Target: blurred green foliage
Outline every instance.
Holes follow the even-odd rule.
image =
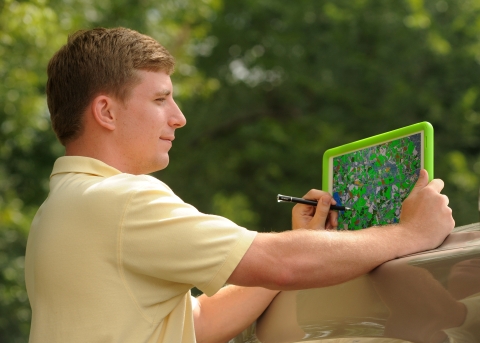
[[[225,2],[205,40],[205,44],[214,46],[197,56],[195,65],[210,83],[219,86],[209,95],[194,94],[181,102],[189,124],[177,134],[170,167],[158,174],[186,200],[199,206],[205,212],[213,211],[212,197],[221,190],[224,197],[237,196],[240,189],[248,201],[244,206],[259,214],[255,228],[264,231],[288,229],[290,210],[287,204],[275,204],[276,193],[303,195],[311,188],[321,188],[321,155],[328,148],[425,120],[431,122],[435,129],[435,176],[447,181],[445,192],[450,198],[457,225],[478,221],[477,201],[480,169],[480,124],[478,79],[480,75],[479,16],[480,1],[418,1],[382,2],[365,0],[349,1],[315,1],[300,0],[293,3],[263,0],[259,1]]]
[[[30,312],[23,279],[23,257],[30,220],[48,192],[48,177],[55,159],[64,152],[51,131],[44,93],[47,61],[72,32],[80,28],[126,26],[155,37],[176,56],[175,95],[187,118],[189,124],[177,133],[169,168],[155,175],[170,185],[182,198],[198,207],[202,211],[224,215],[249,228],[261,231],[289,230],[291,205],[275,203],[277,193],[301,196],[311,188],[321,188],[321,156],[327,148],[425,120],[435,127],[435,176],[444,179],[457,225],[478,221],[478,198],[480,160],[480,0],[410,0],[391,2],[368,0],[299,0],[294,2],[266,0],[229,1],[225,0],[101,0],[0,0],[0,229],[0,342],[27,342]]]

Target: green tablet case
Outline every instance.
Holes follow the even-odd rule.
[[[355,230],[376,225],[381,225],[398,222],[401,204],[410,192],[418,177],[418,172],[422,167],[428,171],[430,180],[433,180],[433,126],[427,122],[422,122],[344,145],[325,151],[323,158],[323,175],[322,180],[323,190],[330,192],[340,205],[352,207],[353,211],[339,212],[339,229]]]

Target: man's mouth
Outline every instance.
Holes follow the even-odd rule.
[[[167,137],[158,137],[162,140],[168,141],[172,142],[175,138],[174,136],[169,136]]]

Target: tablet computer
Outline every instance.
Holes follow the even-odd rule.
[[[338,205],[344,205],[352,210],[339,212],[338,225],[338,230],[356,230],[378,225],[384,225],[399,222],[402,201],[409,195],[418,178],[420,169],[424,168],[428,171],[430,180],[433,180],[433,127],[428,121],[415,124],[327,150],[323,157],[323,174],[322,181],[323,189],[332,194]]]

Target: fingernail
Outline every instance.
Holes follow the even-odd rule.
[[[322,203],[325,205],[329,205],[330,203],[330,199],[327,197],[322,197]]]

